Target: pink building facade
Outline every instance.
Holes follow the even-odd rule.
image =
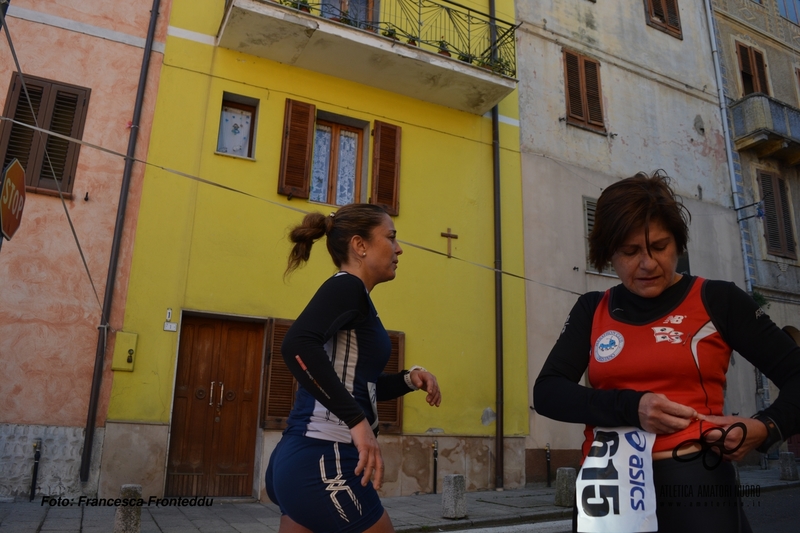
[[[25,498],[30,494],[35,448],[40,442],[36,495],[73,496],[96,493],[111,375],[114,331],[121,328],[137,212],[147,151],[171,1],[120,2],[113,0],[13,0],[4,19],[25,81],[24,88],[5,34],[0,45],[0,153],[4,166],[14,158],[25,160],[27,193],[21,225],[11,241],[5,241],[0,250],[0,488],[0,500]],[[83,145],[52,135],[45,138],[24,123],[82,140]],[[86,437],[93,387],[96,401],[93,407],[95,429]],[[117,267],[109,279],[112,249],[118,249]],[[98,352],[103,373],[94,371]],[[125,168],[128,152],[137,160]],[[120,230],[116,230],[118,216],[125,217]],[[115,280],[107,296],[107,279]],[[82,459],[88,442],[92,453]],[[150,64],[142,76],[146,55]],[[108,343],[100,336],[108,330]]]

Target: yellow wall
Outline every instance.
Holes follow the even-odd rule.
[[[449,228],[460,236],[453,243],[453,255],[465,260],[450,259],[406,245],[395,281],[376,287],[371,295],[386,328],[406,332],[406,366],[423,365],[438,376],[445,398],[439,410],[426,406],[423,394],[409,394],[405,400],[404,433],[421,433],[439,427],[449,434],[492,435],[496,427],[480,424],[482,410],[495,407],[494,272],[471,263],[493,266],[493,225],[491,120],[279,63],[171,36],[167,43],[153,129],[135,245],[124,330],[140,334],[135,372],[115,372],[108,419],[169,422],[178,334],[163,331],[166,309],[172,308],[177,322],[180,310],[259,317],[295,318],[334,268],[321,241],[315,247],[309,264],[284,282],[283,273],[289,248],[286,231],[303,216],[295,210],[330,212],[334,208],[276,194],[285,99],[289,98],[314,103],[318,109],[374,123],[375,119],[402,126],[400,215],[394,218],[400,240],[445,252],[446,240],[439,234]],[[505,432],[509,435],[528,434],[528,406],[524,287],[520,280],[504,276],[505,396]],[[504,269],[523,273],[519,146],[517,126],[501,123],[501,149]],[[253,161],[215,154],[223,90],[259,100]],[[216,33],[221,19],[221,2],[175,0],[170,26],[210,35]],[[515,92],[500,105],[500,114],[514,121],[518,116]],[[159,166],[225,185],[247,194],[229,191],[162,170]],[[512,14],[513,2],[498,2]]]

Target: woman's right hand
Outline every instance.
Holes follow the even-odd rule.
[[[370,480],[374,475],[373,484],[376,490],[381,488],[382,479],[384,471],[384,465],[377,439],[372,429],[366,419],[364,419],[351,429],[350,428],[352,438],[359,454],[359,459],[355,471],[355,475],[360,475],[363,470],[363,475],[361,485],[366,486]]]
[[[657,434],[664,434],[673,433],[687,428],[692,421],[701,417],[693,408],[669,400],[665,395],[649,392],[644,394],[640,400],[638,410],[640,425],[645,431]]]

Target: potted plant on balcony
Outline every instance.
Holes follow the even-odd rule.
[[[438,41],[438,53],[442,55],[444,55],[448,57],[451,57],[451,53],[450,53],[448,44],[446,40],[444,40],[444,36],[441,37],[443,38]]]
[[[389,38],[394,40],[398,40],[396,29],[392,27],[389,27],[382,32],[382,35]]]
[[[418,42],[416,38],[412,36],[409,36],[407,40],[407,43],[410,45],[414,46],[418,46]]]
[[[470,64],[475,60],[475,56],[474,56],[468,52],[459,52],[458,56],[457,56],[459,60]]]
[[[310,13],[310,5],[304,0],[288,0],[288,5],[303,12]]]
[[[504,75],[510,75],[511,70],[512,70],[510,61],[504,58],[498,57],[492,63],[491,70],[497,73]]]

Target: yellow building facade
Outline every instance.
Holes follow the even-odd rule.
[[[429,407],[419,392],[381,410],[384,431],[379,438],[387,465],[383,496],[431,492],[444,474],[465,474],[468,490],[523,486],[529,400],[524,279],[504,274],[497,299],[494,267],[516,274],[524,273],[518,118],[514,61],[513,1],[496,1],[498,52],[490,53],[490,2],[412,2],[421,15],[411,24],[401,1],[308,4],[262,0],[173,0],[135,240],[123,329],[112,341],[113,373],[100,476],[100,497],[115,494],[122,483],[141,483],[146,495],[238,496],[265,499],[263,475],[291,398],[291,379],[282,381],[278,345],[287,325],[299,314],[322,282],[335,272],[322,240],[315,245],[308,265],[285,279],[289,229],[312,210],[327,214],[350,201],[379,203],[391,210],[403,251],[396,280],[376,287],[371,296],[393,341],[399,367],[424,366],[437,376],[444,395],[440,409]],[[496,263],[494,181],[499,183],[502,263]],[[497,416],[502,416],[503,454],[497,462]],[[503,380],[496,380],[497,353],[502,352]],[[501,351],[494,334],[502,323]]]

